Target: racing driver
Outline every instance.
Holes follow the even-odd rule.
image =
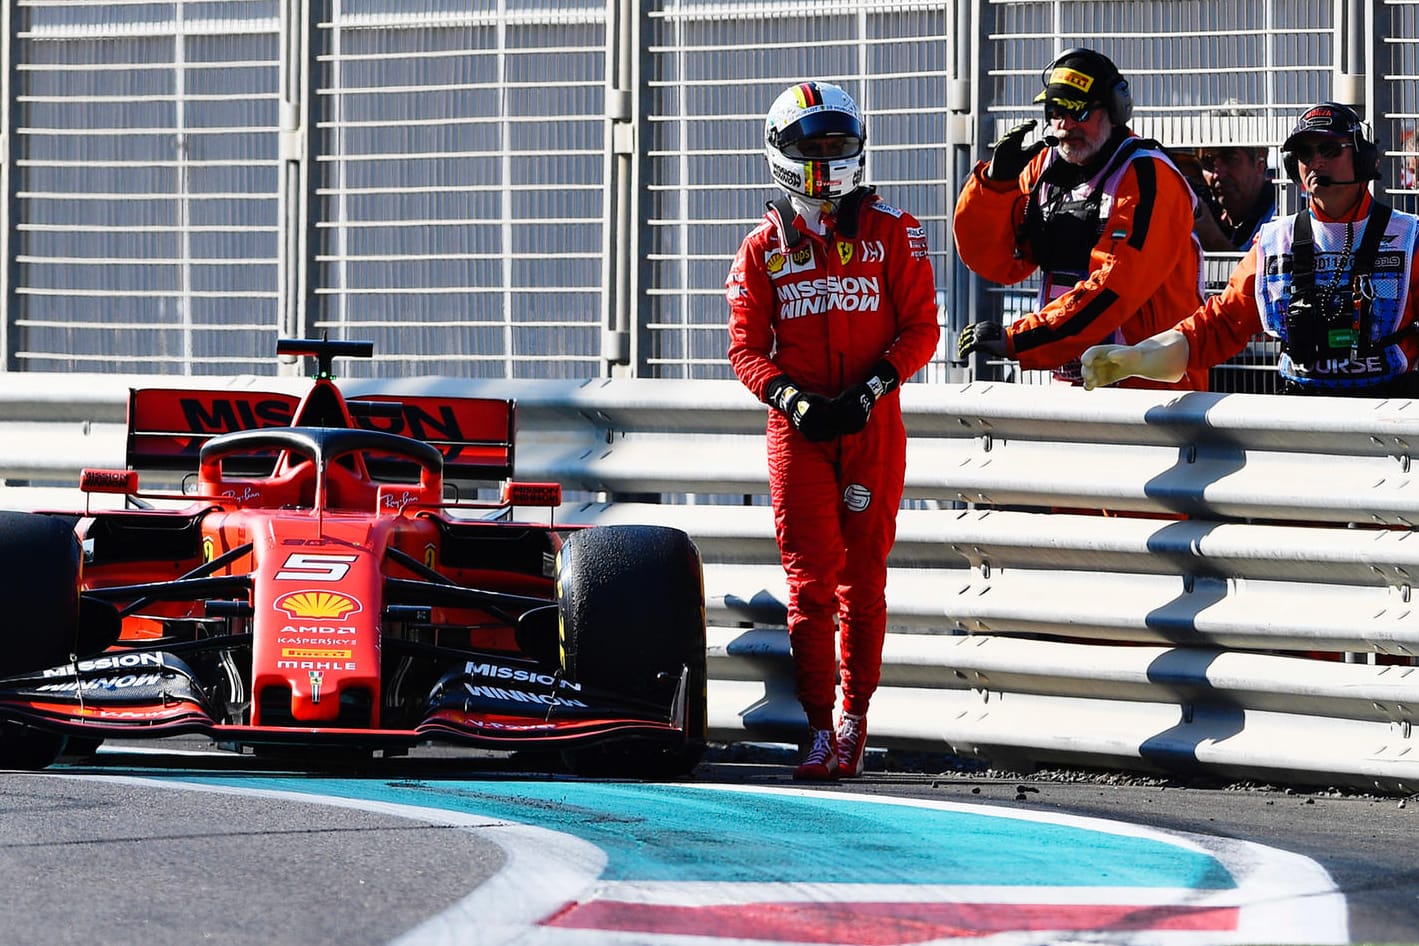
[[[906,441],[897,388],[927,363],[939,340],[934,281],[922,226],[911,215],[883,201],[864,181],[866,133],[859,107],[844,89],[825,81],[806,81],[788,88],[772,104],[765,123],[765,150],[773,181],[783,192],[740,246],[726,281],[730,312],[728,357],[738,379],[770,408],[767,425],[768,468],[776,534],[788,587],[788,628],[798,697],[810,726],[805,754],[795,779],[826,780],[862,773],[869,702],[878,685],[886,621],[885,582],[904,480]],[[835,642],[841,650],[842,715],[834,722],[838,669]]]

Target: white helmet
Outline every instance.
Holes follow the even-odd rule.
[[[775,183],[788,193],[812,199],[831,201],[838,200],[861,185],[865,174],[865,128],[860,110],[854,101],[841,87],[827,82],[807,81],[787,89],[775,100],[768,113],[765,125],[765,151]],[[838,139],[838,146],[829,153],[805,153],[801,146],[806,139]]]

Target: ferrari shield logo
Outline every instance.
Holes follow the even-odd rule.
[[[847,265],[853,257],[854,253],[854,244],[846,241],[837,241],[835,245],[837,253],[843,265]]]
[[[321,696],[321,688],[323,681],[323,672],[313,670],[309,672],[309,678],[311,697],[311,703],[319,703]]]

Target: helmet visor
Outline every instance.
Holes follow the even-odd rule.
[[[782,150],[786,157],[796,160],[835,160],[856,157],[862,151],[862,141],[858,137],[846,135],[821,135],[801,139],[785,146]]]
[[[779,149],[785,156],[795,160],[818,160],[852,158],[862,153],[864,135],[861,122],[852,115],[842,111],[830,109],[806,115],[786,128],[777,136]]]

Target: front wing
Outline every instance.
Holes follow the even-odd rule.
[[[178,655],[158,650],[113,653],[88,661],[0,679],[0,720],[8,719],[58,733],[87,738],[152,738],[199,733],[222,743],[348,746],[375,749],[405,748],[429,741],[489,749],[568,748],[619,739],[650,740],[672,748],[684,744],[688,672],[683,673],[670,705],[657,706],[555,680],[550,685],[521,681],[516,689],[487,685],[488,660],[477,663],[483,676],[457,670],[447,672],[429,696],[422,721],[412,728],[350,728],[300,725],[258,726],[227,724],[211,704],[192,670]]]

